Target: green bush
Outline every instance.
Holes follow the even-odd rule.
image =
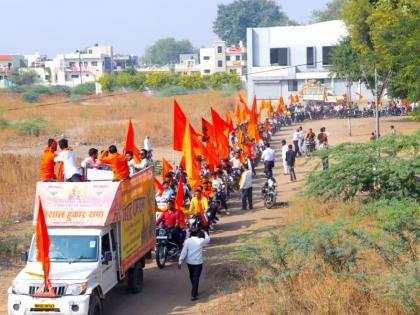
[[[93,82],[88,82],[90,83],[85,83],[72,88],[71,93],[73,95],[83,96],[84,95],[89,95],[94,94],[96,90],[95,83]]]
[[[25,93],[28,89],[28,87],[19,85],[15,85],[11,86],[6,89],[5,88],[5,92],[16,93]]]
[[[39,94],[36,93],[32,91],[27,91],[29,92],[24,93],[22,97],[23,101],[30,103],[38,102],[39,100]]]
[[[45,131],[46,127],[46,121],[44,118],[38,117],[37,118],[22,120],[18,121],[13,124],[13,128],[21,135],[34,136],[38,137],[41,133]]]
[[[103,74],[99,79],[99,83],[100,83],[103,90],[104,91],[112,92],[115,88],[115,75],[107,74]]]
[[[328,156],[330,167],[326,172],[316,169],[310,173],[307,179],[307,194],[311,195],[322,196],[328,199],[339,197],[345,200],[352,199],[358,194],[365,195],[373,199],[388,198],[403,198],[407,197],[420,198],[420,188],[414,177],[420,172],[420,159],[418,154],[420,143],[420,131],[410,136],[398,135],[388,135],[379,140],[361,144],[351,143],[345,143],[331,149],[318,151],[317,156]]]
[[[53,94],[53,90],[49,87],[40,85],[36,86],[34,86],[30,88],[29,92],[31,92],[35,94],[42,95],[51,95]]]
[[[58,85],[54,86],[48,87],[51,92],[51,94],[60,94],[62,93],[67,95],[68,97],[71,93],[71,88],[67,86]]]
[[[409,114],[412,119],[417,122],[420,122],[420,107],[417,106],[414,110],[414,111]]]
[[[0,118],[0,130],[8,128],[10,125],[9,121],[3,118]]]
[[[237,73],[227,73],[222,72],[218,73],[215,73],[210,76],[209,75],[208,81],[209,87],[216,90],[220,90],[229,85],[237,89],[238,90],[240,89],[242,85],[241,80]]]
[[[174,86],[178,85],[179,83],[179,78],[177,74],[173,73],[157,72],[152,72],[154,73],[149,73],[146,80],[145,81],[145,86],[152,89],[157,89],[165,87]]]
[[[194,73],[196,74],[187,75],[185,74],[180,76],[179,81],[179,85],[187,89],[200,89],[204,87],[204,82],[200,73]]]

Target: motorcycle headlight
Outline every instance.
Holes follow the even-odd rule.
[[[25,295],[29,294],[29,287],[26,283],[22,282],[14,281],[12,284],[12,293],[15,294],[21,295]]]
[[[65,295],[70,295],[74,296],[81,295],[85,293],[87,289],[87,282],[82,282],[84,283],[79,283],[68,285],[66,289]]]
[[[166,233],[165,229],[160,229],[159,232],[159,236],[164,236]]]

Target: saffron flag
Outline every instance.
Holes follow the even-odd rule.
[[[163,186],[155,176],[154,180],[155,186],[158,190],[159,191],[159,195],[161,195],[162,194],[164,190]]]
[[[228,130],[226,122],[225,122],[213,108],[211,108],[211,112],[212,116],[214,130],[219,157],[224,158],[229,158],[229,142],[226,134],[226,130]]]
[[[60,182],[64,182],[64,163],[62,162],[57,162],[57,181]]]
[[[255,95],[254,97],[251,110],[250,115],[250,120],[257,122],[258,122],[257,104],[257,100]]]
[[[324,91],[323,99],[325,103],[326,102],[328,101],[328,96],[326,91]]]
[[[133,157],[136,163],[139,163],[140,161],[140,153],[137,147],[135,146],[134,141],[134,131],[131,119],[130,118],[128,125],[128,127],[126,139],[124,150],[123,149],[124,154],[129,151],[130,151],[133,153]]]
[[[184,204],[184,192],[182,176],[178,184],[178,188],[175,200],[175,206],[181,210]]]
[[[288,98],[290,100],[290,104],[293,104],[295,100],[292,94],[290,94]]]
[[[358,95],[358,100],[359,102],[362,101],[363,97],[364,98],[362,94],[360,93],[356,93],[357,97]]]
[[[240,107],[238,103],[236,103],[234,110],[235,125],[236,124],[238,127],[241,123],[241,116]]]
[[[202,118],[202,130],[203,138],[204,136],[203,142],[207,142],[209,141],[215,143],[215,139],[214,128],[212,124],[206,120],[207,119]]]
[[[38,208],[37,219],[35,228],[37,253],[36,260],[40,262],[44,273],[45,285],[47,284],[49,278],[50,268],[50,256],[49,258],[50,241],[47,227],[46,223],[43,209],[41,200],[39,197],[39,203]]]
[[[296,95],[295,98],[295,103],[298,104],[300,103],[300,99],[298,95]]]
[[[239,94],[239,99],[242,104],[246,107],[247,107],[247,103],[245,99],[243,98],[241,94]]]
[[[163,157],[162,159],[162,179],[164,180],[166,175],[172,170],[173,170],[173,168],[171,164],[166,160]]]
[[[186,121],[187,119],[185,115],[176,100],[174,98],[174,104],[173,106],[174,110],[173,131],[173,149],[176,151],[182,151],[183,145],[183,140],[186,128]]]
[[[226,122],[229,128],[229,133],[231,133],[234,129],[233,123],[230,113],[230,111],[227,111],[226,116]]]
[[[192,147],[191,133],[189,121],[187,118],[186,122],[186,126],[184,134],[183,145],[182,147],[183,159],[185,159],[185,167],[189,183],[194,187],[198,184],[199,178],[198,179],[199,173],[199,167],[198,162],[196,156]]]

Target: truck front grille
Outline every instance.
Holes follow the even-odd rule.
[[[63,296],[65,293],[66,286],[53,286],[54,291],[55,289],[55,294],[58,296]],[[29,295],[33,296],[37,291],[39,288],[39,286],[30,286],[29,289]]]

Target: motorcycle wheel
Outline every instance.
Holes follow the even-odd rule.
[[[163,269],[165,266],[167,258],[167,254],[168,255],[166,246],[157,246],[156,251],[156,261],[158,268]]]
[[[271,194],[269,194],[265,197],[264,202],[265,206],[267,209],[271,209],[275,204],[275,199],[273,195]]]

